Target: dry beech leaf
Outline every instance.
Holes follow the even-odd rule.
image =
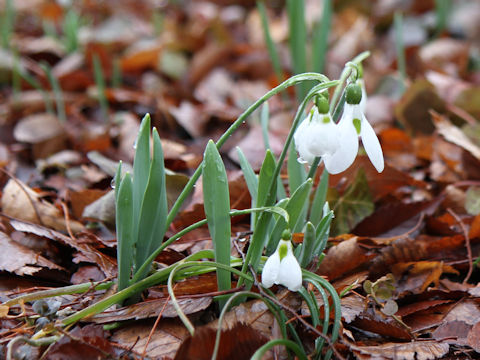
[[[96,323],[103,323],[133,319],[138,320],[158,316],[162,311],[162,318],[168,318],[177,317],[178,315],[171,300],[165,307],[166,298],[162,299],[150,300],[113,310],[108,310],[91,317],[89,320]],[[187,315],[206,309],[212,302],[212,297],[202,297],[198,298],[190,298],[176,299],[183,312]]]
[[[28,248],[13,241],[7,234],[0,232],[0,270],[14,273],[18,275],[32,275],[40,271],[45,268],[59,270],[66,270]]]
[[[437,130],[446,140],[458,146],[471,153],[476,159],[480,160],[480,147],[478,146],[469,139],[461,129],[451,123],[446,117],[439,114],[435,112],[431,111],[432,119]]]
[[[90,245],[84,242],[71,238],[51,229],[36,224],[15,220],[10,220],[10,224],[15,230],[23,232],[32,233],[39,236],[54,240],[69,246],[75,249],[80,253],[76,255],[76,260],[97,264],[108,277],[116,276],[117,270],[116,262],[115,260],[100,252]]]
[[[478,353],[480,353],[480,321],[473,326],[468,335],[467,340],[467,344],[471,347]]]
[[[146,349],[146,355],[152,359],[163,359],[168,358],[172,359],[175,355],[182,341],[188,336],[188,332],[184,325],[177,319],[162,319],[159,324],[150,340]],[[125,347],[138,354],[143,353],[147,340],[152,329],[152,323],[144,322],[137,322],[125,326],[115,332],[110,339],[113,342],[120,344]]]
[[[69,332],[70,336],[64,336],[50,347],[49,347],[45,358],[51,360],[56,360],[69,359],[73,360],[92,359],[100,359],[107,358],[107,355],[113,356],[114,351],[112,346],[106,338],[109,334],[100,326],[92,325],[88,325],[82,328],[78,327]]]
[[[376,254],[369,251],[360,245],[357,237],[353,237],[339,243],[339,244],[330,248],[326,256],[321,263],[317,271],[318,274],[325,275],[331,280],[338,278],[367,262],[376,256]]]
[[[219,360],[241,360],[250,358],[257,349],[268,341],[261,333],[253,329],[252,327],[242,323],[237,323],[231,329],[222,330],[221,335],[217,358]],[[213,352],[216,338],[216,331],[208,327],[203,327],[196,330],[194,335],[184,340],[175,357],[175,360],[209,360]]]
[[[413,341],[415,342],[403,343],[389,343],[377,346],[357,346],[350,344],[350,348],[355,351],[358,359],[384,359],[407,360],[422,360],[439,359],[449,351],[449,345],[445,343],[441,343],[432,341]]]
[[[37,193],[25,184],[17,180],[10,179],[4,188],[1,201],[2,211],[4,214],[17,219],[38,224],[42,223],[46,226],[61,231],[66,231],[67,229],[64,216],[55,206],[40,199]],[[70,220],[69,225],[71,230],[75,233],[83,230],[83,225],[75,220]],[[40,222],[36,212],[36,210],[41,220]]]
[[[38,159],[44,158],[59,151],[64,149],[66,145],[66,134],[63,126],[60,122],[57,117],[48,113],[41,113],[39,114],[30,115],[20,120],[16,125],[13,132],[15,139],[19,142],[25,142],[33,145],[32,153],[35,158]]]

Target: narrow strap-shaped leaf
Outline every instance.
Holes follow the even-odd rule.
[[[267,205],[273,205],[271,204],[266,204],[267,197],[269,192],[269,189],[275,168],[275,160],[274,156],[270,150],[267,150],[262,166],[260,170],[258,181],[258,189],[256,207],[261,207]],[[274,184],[275,191],[274,189],[272,192],[276,192],[276,184]],[[256,217],[257,221],[260,215],[260,214]]]
[[[295,228],[298,221],[304,209],[305,202],[308,197],[313,183],[311,179],[308,179],[297,189],[288,202],[285,208],[289,215],[289,220],[288,227],[293,230]],[[266,253],[268,255],[272,253],[276,248],[280,239],[281,235],[287,224],[282,218],[279,218],[276,223],[274,229],[270,233],[270,238],[267,246]]]
[[[283,81],[283,74],[281,66],[280,58],[274,42],[273,41],[270,32],[266,10],[265,6],[262,0],[257,2],[257,7],[260,15],[265,41],[273,67],[276,77],[279,82]]]
[[[307,222],[304,235],[303,241],[298,259],[299,263],[302,268],[306,268],[310,262],[313,258],[314,253],[313,252],[316,240],[316,230],[314,226],[311,222]]]
[[[133,251],[133,216],[132,181],[129,173],[127,173],[119,185],[118,195],[116,201],[116,222],[117,244],[118,277],[118,289],[121,290],[128,287],[129,283],[131,268],[133,257],[132,255]]]
[[[204,207],[209,229],[212,239],[215,255],[215,261],[226,266],[230,266],[231,236],[231,226],[229,213],[230,209],[228,182],[226,171],[220,155],[214,143],[211,139],[208,143],[205,151],[202,172],[203,180]],[[217,279],[218,289],[221,291],[230,289],[231,285],[231,276],[228,271],[221,269],[217,269]]]
[[[313,226],[318,226],[322,218],[326,214],[323,214],[323,207],[325,203],[328,187],[329,174],[325,169],[321,176],[320,181],[316,190],[313,201],[311,206],[310,217],[310,221],[315,225]]]
[[[138,233],[138,226],[142,203],[148,179],[150,167],[150,115],[146,114],[142,120],[135,144],[135,154],[133,168],[133,185],[134,225],[135,226],[134,235],[136,237]]]
[[[243,152],[238,146],[237,149],[237,153],[239,158],[239,162],[252,200],[253,204],[257,204],[258,188],[258,179],[255,173]]]
[[[268,127],[269,121],[269,109],[268,102],[264,102],[266,103],[262,106],[260,117],[260,121],[262,130],[262,135],[265,147],[265,150],[270,149],[271,149],[269,139]]]
[[[330,210],[322,219],[317,227],[316,234],[316,238],[315,247],[313,251],[313,255],[320,255],[324,250],[326,246],[328,239],[330,231],[330,226],[334,215],[333,211]]]
[[[158,247],[162,241],[165,228],[167,209],[165,182],[165,173],[162,148],[157,131],[155,128],[153,132],[154,146],[154,150],[149,172],[147,185],[145,189],[138,222],[138,234],[136,246],[135,267],[137,270],[148,257],[151,251]]]
[[[289,21],[289,40],[290,52],[293,65],[293,69],[296,74],[302,73],[307,71],[306,56],[306,46],[307,40],[305,18],[305,7],[304,0],[287,0],[287,9]],[[299,102],[306,96],[309,85],[306,83],[302,83],[297,88],[297,98]]]
[[[166,220],[168,213],[168,201],[166,183],[166,170],[164,164],[164,156],[160,137],[155,127],[153,130],[153,161],[159,169],[159,173],[161,173],[160,186],[160,192],[158,195],[158,207],[156,227],[152,243],[149,252],[151,252],[161,245],[166,231]]]
[[[323,7],[322,18],[315,23],[313,31],[312,59],[312,69],[317,72],[322,73],[324,69],[328,45],[328,38],[330,31],[331,22],[332,14],[332,0],[323,0]]]
[[[288,177],[289,184],[290,194],[293,194],[298,187],[306,180],[307,174],[303,165],[297,160],[297,156],[294,143],[292,141],[289,149],[289,153],[287,161]]]

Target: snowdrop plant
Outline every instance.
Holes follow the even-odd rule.
[[[267,259],[263,268],[262,275],[262,284],[265,288],[269,288],[274,284],[280,284],[292,291],[298,291],[302,285],[302,270],[292,250],[291,233],[289,230],[285,230],[275,252]]]

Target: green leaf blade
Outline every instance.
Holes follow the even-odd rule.
[[[121,290],[128,287],[129,283],[132,261],[133,257],[132,257],[134,241],[133,227],[133,200],[132,181],[129,173],[127,173],[119,185],[117,200],[116,222],[117,242],[118,278],[118,289]]]
[[[205,150],[204,159],[202,170],[203,181],[204,207],[209,229],[212,239],[215,255],[215,261],[224,265],[230,266],[231,236],[231,226],[229,213],[230,209],[228,182],[226,171],[220,155],[216,147],[214,142],[210,140]],[[218,289],[221,291],[230,289],[231,285],[231,276],[228,271],[221,269],[217,269],[217,279]]]
[[[138,222],[138,234],[136,248],[135,265],[137,270],[148,257],[152,251],[158,247],[162,242],[165,231],[167,211],[167,205],[165,183],[165,171],[162,147],[158,133],[155,128],[153,131],[153,140],[154,148],[152,160],[150,166],[148,180],[145,189]]]

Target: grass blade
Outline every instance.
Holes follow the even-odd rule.
[[[96,83],[98,94],[98,98],[100,105],[101,111],[105,122],[109,121],[108,120],[108,102],[106,96],[106,87],[105,80],[100,60],[96,53],[93,56],[93,63],[95,83]]]
[[[402,82],[402,94],[405,89],[405,83],[407,78],[406,67],[406,57],[404,44],[403,37],[403,16],[400,12],[395,12],[394,18],[395,41],[397,56],[397,62],[398,70],[400,74]]]
[[[119,186],[118,195],[116,199],[116,222],[117,244],[118,274],[118,289],[119,291],[129,286],[130,273],[133,257],[132,258],[134,240],[133,229],[133,215],[132,211],[133,207],[133,196],[131,176],[127,172]]]
[[[330,30],[331,25],[332,11],[332,0],[323,0],[323,11],[321,20],[316,22],[314,26],[313,33],[312,61],[312,70],[316,72],[322,73],[324,69],[328,45],[328,38]]]
[[[263,1],[257,1],[257,8],[259,12],[266,45],[267,47],[274,71],[279,82],[283,81],[283,74],[281,66],[280,58],[277,51],[275,44],[271,36],[268,21],[266,10],[265,6]]]
[[[58,117],[61,122],[65,123],[67,119],[66,118],[65,106],[62,91],[59,84],[57,80],[53,75],[50,67],[47,63],[43,63],[41,66],[43,70],[44,70],[52,88],[55,98],[56,105]]]
[[[305,7],[304,0],[287,0],[287,9],[289,21],[289,40],[290,52],[293,65],[293,70],[296,75],[307,71],[306,54],[306,46],[307,40],[305,18]],[[306,96],[309,86],[306,82],[300,84],[296,87],[297,93],[297,98],[300,102]]]
[[[215,261],[226,266],[230,266],[231,234],[231,226],[229,213],[230,209],[228,182],[226,171],[220,155],[216,147],[214,142],[210,140],[205,150],[204,159],[202,170],[203,181],[204,207],[209,229],[212,239],[215,255]],[[219,291],[228,290],[231,286],[231,276],[228,271],[221,269],[217,269],[217,282]],[[226,303],[222,300],[221,307]]]

